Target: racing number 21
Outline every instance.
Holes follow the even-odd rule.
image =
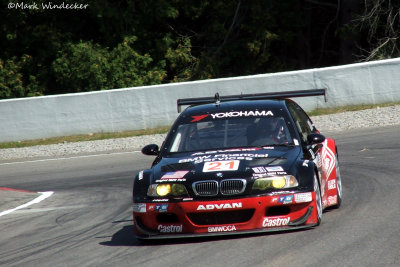
[[[232,160],[230,161],[221,161],[209,162],[205,162],[203,169],[203,172],[207,172],[226,171],[233,171],[238,169],[240,160]]]

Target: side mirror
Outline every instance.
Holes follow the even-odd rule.
[[[159,150],[159,146],[155,144],[149,144],[142,148],[141,152],[146,155],[158,155],[160,151]]]
[[[323,134],[315,133],[310,133],[307,137],[307,139],[308,143],[312,145],[317,144],[319,144],[325,141],[325,136],[321,135]]]

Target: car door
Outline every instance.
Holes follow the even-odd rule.
[[[324,198],[325,194],[325,189],[328,177],[328,168],[323,168],[326,161],[327,150],[324,146],[327,140],[320,144],[312,145],[308,144],[307,138],[308,134],[318,132],[314,126],[310,118],[299,105],[291,101],[288,105],[289,110],[291,113],[302,139],[303,145],[304,154],[308,155],[309,159],[313,161],[317,167],[320,183],[321,189],[321,193]]]

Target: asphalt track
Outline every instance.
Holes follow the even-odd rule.
[[[337,139],[340,156],[344,198],[340,209],[325,211],[321,225],[314,229],[281,233],[229,237],[193,239],[142,243],[134,238],[131,214],[131,192],[132,178],[138,171],[147,167],[153,159],[136,152],[86,156],[70,158],[8,163],[0,163],[0,187],[28,190],[27,192],[0,190],[0,212],[19,206],[39,196],[38,192],[55,192],[50,196],[38,203],[14,211],[0,217],[0,266],[237,266],[400,266],[400,126],[377,129],[366,129],[330,134]]]

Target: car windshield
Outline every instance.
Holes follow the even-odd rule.
[[[280,117],[273,117],[269,118],[261,117],[254,117],[250,118],[244,118],[224,119],[212,121],[203,121],[179,125],[171,140],[168,151],[171,152],[183,152],[214,149],[222,149],[238,147],[266,146],[285,145],[289,145],[293,144],[293,140],[291,136],[284,118]]]

